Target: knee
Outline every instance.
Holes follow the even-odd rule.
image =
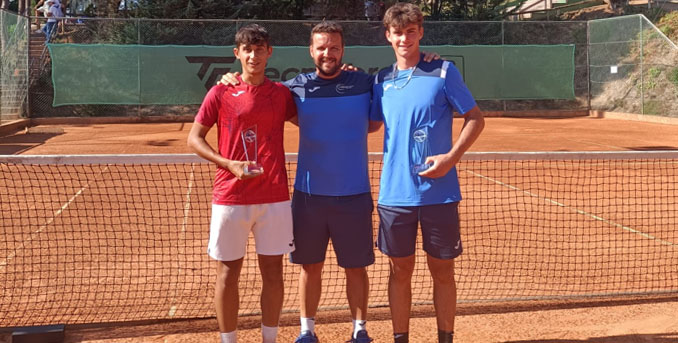
[[[283,278],[283,267],[281,259],[272,259],[264,263],[260,262],[260,268],[263,282],[282,282]]]
[[[434,283],[439,284],[445,285],[454,284],[455,280],[454,277],[454,273],[450,270],[447,270],[443,271],[431,272],[432,280],[433,278]]]
[[[345,268],[346,277],[352,279],[367,279],[367,272],[365,268],[364,267],[361,267],[357,268]]]
[[[268,270],[264,271],[262,269],[262,281],[265,283],[282,283],[283,281],[283,272],[282,267],[280,268],[272,268]]]
[[[317,263],[313,264],[306,264],[302,265],[302,272],[308,276],[309,277],[318,277],[321,275],[323,268],[323,263]]]
[[[414,261],[411,262],[407,261],[408,262],[391,263],[390,268],[390,272],[391,278],[397,281],[409,281],[413,273],[414,267]]]
[[[216,282],[218,287],[233,288],[233,287],[237,288],[239,281],[239,274],[232,270],[226,270],[222,269],[217,272],[217,278]]]
[[[433,281],[438,284],[452,284],[455,282],[454,275],[454,266],[450,261],[445,263],[429,263],[429,268]]]

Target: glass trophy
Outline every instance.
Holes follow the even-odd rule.
[[[412,162],[412,174],[418,174],[428,169],[432,166],[432,163],[426,163],[426,158],[431,155],[430,147],[430,143],[428,135],[428,127],[419,127],[413,131],[412,136],[412,150],[411,154]]]
[[[263,168],[257,161],[258,148],[257,137],[257,129],[256,125],[241,131],[241,138],[245,154],[246,160],[249,162],[255,162],[245,166],[244,171],[245,175],[257,175],[263,173]]]

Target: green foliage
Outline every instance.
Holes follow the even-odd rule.
[[[476,1],[470,0],[432,0],[430,1],[418,1],[422,6],[422,10],[429,15],[429,18],[435,20],[474,20],[478,21],[493,20],[501,20],[515,13],[518,9],[527,0],[480,0]]]
[[[678,11],[673,11],[664,15],[655,25],[670,39],[675,42],[678,41]]]
[[[304,9],[313,4],[313,0],[253,0],[242,4],[242,18],[263,19],[280,19],[284,20],[289,19],[304,19]]]
[[[662,104],[661,101],[655,100],[648,100],[643,103],[643,114],[646,114],[659,115],[663,112],[662,108]]]
[[[314,4],[315,0],[252,0],[248,1],[238,0],[139,0],[137,4],[125,10],[114,9],[114,16],[123,17],[129,17],[165,19],[276,19],[280,20],[291,19],[304,19],[304,9]],[[128,0],[128,4],[134,2],[132,0]]]
[[[10,11],[14,12],[18,12],[18,2],[20,1],[14,0],[13,1],[9,1],[9,4],[7,8]]]
[[[648,73],[650,77],[650,79],[655,79],[661,74],[661,70],[660,69],[656,67],[653,67],[648,70]]]
[[[678,86],[678,67],[673,67],[669,72],[667,77],[669,81],[675,85],[677,88]]]
[[[657,81],[653,79],[648,79],[650,80],[647,80],[645,87],[646,90],[653,90],[657,85]]]
[[[140,0],[138,6],[134,6],[126,10],[117,11],[117,16],[147,18],[161,19],[165,18],[178,19],[222,19],[237,18],[243,5],[237,4],[241,1],[221,0]]]

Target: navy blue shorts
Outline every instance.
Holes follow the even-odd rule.
[[[346,196],[325,196],[313,195],[295,190],[292,199],[293,230],[295,249],[290,255],[290,262],[297,264],[312,264],[324,262],[330,238],[340,267],[347,268],[354,268],[365,267],[375,262],[372,220],[373,204],[371,193]]]
[[[425,252],[438,259],[452,259],[462,254],[462,246],[460,237],[458,207],[458,202],[451,203],[421,206],[397,207],[378,205],[378,210],[380,222],[377,246],[384,254],[393,257],[406,257],[415,254],[417,235],[419,223],[422,230],[422,244]]]

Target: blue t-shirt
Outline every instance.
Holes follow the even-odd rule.
[[[296,190],[315,195],[337,196],[354,195],[371,191],[368,174],[367,141],[368,125],[373,78],[365,73],[344,71],[337,77],[329,80],[318,77],[315,72],[299,75],[293,79],[284,82],[290,89],[298,110],[299,132],[299,150],[295,186]]]
[[[380,71],[373,86],[373,98],[370,119],[383,121],[385,129],[384,142],[384,161],[380,184],[379,204],[390,206],[417,206],[456,202],[462,200],[456,169],[452,168],[446,175],[440,178],[430,178],[422,177],[413,172],[413,166],[424,161],[426,156],[436,155],[449,152],[452,146],[452,127],[453,111],[464,114],[477,105],[456,67],[450,62],[442,60],[428,62],[421,60],[414,69],[399,71],[394,67]]]

